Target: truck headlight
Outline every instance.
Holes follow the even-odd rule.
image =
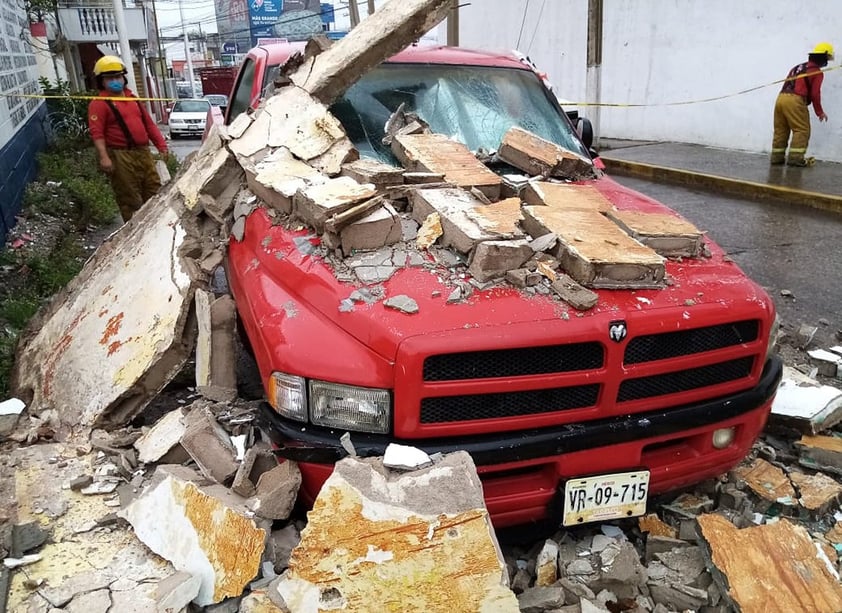
[[[309,382],[310,419],[313,424],[356,431],[376,433],[388,433],[390,428],[390,395],[388,390],[367,388],[332,383],[314,380]]]
[[[306,383],[304,378],[279,372],[273,372],[269,382],[269,402],[280,415],[298,421],[307,422],[307,415]]]

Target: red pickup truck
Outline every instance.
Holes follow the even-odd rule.
[[[336,308],[361,285],[339,278],[328,262],[300,248],[302,240],[318,241],[309,231],[283,225],[259,207],[247,219],[243,239],[229,241],[227,274],[245,332],[259,368],[267,399],[260,413],[261,427],[277,447],[277,456],[298,461],[303,474],[302,496],[311,502],[336,461],[347,454],[339,439],[347,431],[358,455],[381,455],[390,442],[412,445],[431,453],[467,449],[479,469],[490,514],[498,527],[550,518],[566,525],[642,514],[649,496],[687,486],[725,472],[743,459],[765,424],[783,367],[773,348],[777,319],[772,299],[712,242],[706,241],[709,257],[668,260],[665,269],[672,283],[661,289],[598,290],[598,304],[588,311],[561,313],[557,300],[502,284],[478,290],[466,301],[447,303],[451,289],[436,269],[403,267],[381,285],[387,297],[406,294],[416,298],[420,310],[412,315],[385,308],[382,302],[358,303],[352,310]],[[459,139],[472,150],[496,151],[504,131],[516,124],[571,150],[589,154],[566,115],[533,69],[514,57],[452,48],[412,46],[367,74],[331,107],[361,154],[396,163],[381,141],[385,122],[402,102],[437,131]],[[240,69],[224,122],[256,107],[274,69],[298,47],[282,44],[252,49]],[[664,211],[664,206],[603,176],[587,181],[620,210]],[[515,109],[499,101],[517,87],[519,104]],[[283,257],[263,248],[270,243]]]

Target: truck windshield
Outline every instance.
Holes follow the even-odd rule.
[[[493,152],[497,150],[506,131],[513,126],[521,127],[543,138],[587,157],[587,153],[560,110],[535,74],[530,71],[495,67],[416,64],[384,64],[368,73],[345,93],[330,109],[344,126],[349,137],[362,156],[375,158],[392,164],[397,163],[388,146],[381,143],[385,125],[391,114],[403,103],[405,112],[413,112],[429,124],[433,132],[443,134],[463,143],[473,151]]]

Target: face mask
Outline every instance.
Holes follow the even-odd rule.
[[[110,81],[107,83],[107,87],[110,91],[115,93],[119,93],[123,91],[124,87],[122,80],[118,81]]]

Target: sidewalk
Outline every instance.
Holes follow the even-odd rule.
[[[768,155],[689,144],[602,139],[598,150],[609,174],[635,177],[657,182],[678,184],[690,188],[710,191],[753,200],[772,200],[789,204],[817,208],[842,214],[842,163],[817,161],[814,166],[803,168],[770,165]]]

